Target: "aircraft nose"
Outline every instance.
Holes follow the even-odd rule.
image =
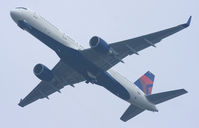
[[[20,12],[15,9],[14,9],[10,11],[10,15],[13,20],[17,23],[18,19],[19,21],[20,16]]]

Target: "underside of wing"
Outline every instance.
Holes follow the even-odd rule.
[[[115,53],[118,53],[115,55],[111,54],[107,53],[107,54],[98,52],[93,48],[86,49],[82,51],[83,55],[89,59],[87,60],[89,60],[105,71],[109,69],[115,65],[120,62],[122,62],[121,60],[127,56],[130,55],[134,54],[138,54],[138,52],[146,48],[151,46],[155,47],[155,44],[159,42],[163,39],[175,33],[180,31],[189,26],[191,21],[191,16],[187,22],[187,23],[176,26],[171,28],[156,32],[146,35],[135,38],[117,42],[115,43],[111,43],[109,46],[113,49]]]
[[[55,92],[60,92],[60,91],[64,86],[69,85],[73,86],[73,84],[78,83],[85,80],[84,77],[67,65],[62,61],[58,61],[60,62],[52,69],[53,75],[54,73],[54,78],[50,81],[41,81],[25,98],[20,100],[19,106],[23,107],[39,99],[44,98],[48,98],[48,96]]]

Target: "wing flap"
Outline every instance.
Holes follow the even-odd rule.
[[[130,105],[123,115],[122,115],[120,119],[125,122],[132,118],[136,116],[145,110],[143,109],[142,109],[133,105]]]

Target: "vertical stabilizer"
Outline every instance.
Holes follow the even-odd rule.
[[[150,95],[152,91],[153,84],[155,76],[154,74],[153,74],[149,71],[147,72],[136,81],[133,83],[142,90],[146,95]]]

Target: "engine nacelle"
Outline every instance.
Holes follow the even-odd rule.
[[[91,48],[92,48],[99,52],[103,53],[107,54],[105,53],[110,53],[111,51],[110,46],[102,39],[99,37],[95,36],[91,38],[89,42]]]
[[[34,74],[41,80],[46,81],[51,81],[53,78],[54,77],[52,71],[45,66],[46,65],[41,64],[37,64],[37,66],[36,64],[33,70]]]

